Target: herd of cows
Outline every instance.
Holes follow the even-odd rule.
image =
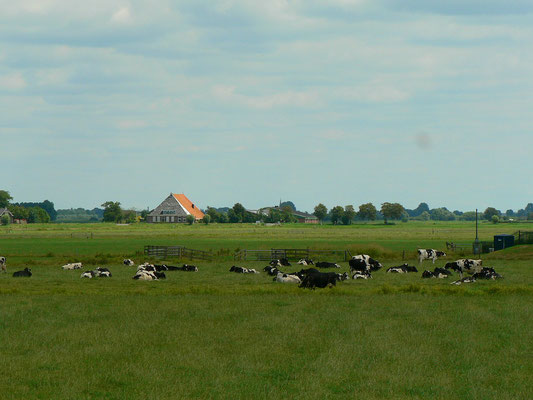
[[[382,264],[368,255],[354,255],[349,261],[349,273],[322,272],[316,269],[341,268],[340,264],[322,261],[314,263],[311,259],[305,258],[298,261],[298,265],[309,266],[314,266],[315,268],[302,269],[297,272],[283,272],[280,268],[291,267],[290,262],[286,259],[273,260],[262,270],[270,276],[274,276],[273,281],[283,283],[297,283],[299,287],[312,289],[336,286],[337,282],[349,279],[371,279],[373,272],[383,268]],[[446,263],[443,267],[437,267],[432,271],[424,270],[421,277],[444,279],[452,275],[452,270],[460,275],[460,279],[450,283],[456,285],[474,282],[479,279],[499,279],[503,277],[492,268],[482,266],[482,260],[460,259],[453,262]],[[160,264],[144,263],[137,266],[136,274],[131,279],[148,281],[166,279],[166,271],[179,271],[198,272],[198,267],[186,264],[180,267]],[[419,265],[425,260],[432,260],[433,264],[440,257],[447,255],[443,252],[432,249],[418,249]],[[82,272],[81,278],[107,278],[112,277],[110,270],[103,267],[99,267],[93,270]],[[385,272],[398,274],[411,273],[418,273],[418,268],[406,264],[388,268]],[[257,270],[233,265],[228,272],[260,274]],[[14,272],[12,277],[31,277],[32,273],[30,267],[23,270]],[[81,262],[65,264],[61,268],[65,270],[74,270],[84,268]],[[7,272],[6,257],[0,257],[0,267],[3,272]],[[134,260],[126,259],[122,263],[127,266],[135,266]],[[469,276],[463,277],[464,272],[469,272]]]

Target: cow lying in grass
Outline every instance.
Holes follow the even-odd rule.
[[[27,268],[23,268],[25,269],[21,271],[17,271],[13,273],[13,277],[31,277],[32,275],[31,269],[26,267]]]
[[[392,267],[388,268],[386,272],[389,273],[401,273],[418,272],[417,268],[413,266],[410,266],[406,263],[404,263],[404,264],[400,266]]]
[[[369,270],[367,271],[362,271],[364,272],[358,271],[354,271],[352,274],[352,279],[372,279],[372,276],[370,271]]]
[[[291,266],[291,265],[287,258],[282,258],[280,259],[272,260],[269,264],[269,265],[277,267],[287,266]]]
[[[64,270],[72,270],[84,268],[83,267],[81,262],[77,262],[75,263],[70,263],[66,264],[61,267]]]
[[[300,259],[297,264],[306,266],[310,265],[314,265],[314,263],[312,259],[306,258],[302,258],[304,259]]]
[[[486,267],[482,267],[481,271],[477,272],[472,275],[472,278],[477,279],[493,280],[497,279],[501,279],[504,278],[493,269],[495,268]]]
[[[422,275],[422,278],[437,278],[441,279],[446,278],[452,274],[452,273],[444,268],[436,267],[433,272],[431,271],[425,270]]]
[[[0,266],[1,270],[5,273],[7,273],[7,271],[6,258],[2,256],[0,258]]]
[[[124,265],[129,266],[134,266],[135,264],[133,260],[129,259],[124,259],[123,262]]]
[[[300,277],[294,274],[287,274],[280,271],[275,275],[277,276],[273,278],[273,281],[275,281],[283,283],[301,283],[301,281]]]
[[[244,274],[247,273],[259,274],[259,272],[254,269],[250,269],[242,267],[232,266],[229,271],[231,272],[242,273]]]
[[[318,268],[341,268],[339,264],[328,262],[318,262],[314,265]]]
[[[112,277],[112,275],[108,268],[98,267],[94,270],[88,271],[83,272],[80,277],[83,278],[88,278],[90,279],[94,277],[103,277],[101,278],[108,277]]]
[[[352,265],[354,265],[354,270],[364,271],[365,270],[376,271],[383,267],[381,263],[368,255],[363,254],[353,256],[349,262],[351,268],[352,270]],[[356,261],[362,261],[366,267],[366,269],[361,269],[363,265],[362,263]],[[354,260],[351,264],[350,262],[350,261]]]

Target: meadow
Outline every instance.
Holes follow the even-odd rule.
[[[262,270],[264,262],[233,262],[234,250],[282,248],[349,249],[353,254],[367,252],[383,261],[386,267],[414,261],[416,247],[443,248],[446,241],[470,242],[475,234],[472,222],[411,222],[392,225],[365,224],[350,226],[162,225],[56,224],[1,227],[0,232],[0,255],[7,256],[9,273],[0,275],[0,358],[4,367],[0,376],[0,399],[248,399],[252,398],[289,399],[358,398],[367,399],[529,399],[533,397],[533,277],[532,270],[533,246],[520,246],[483,256],[484,264],[493,266],[505,279],[457,287],[444,280],[421,280],[422,269],[434,267],[426,261],[419,273],[404,276],[375,272],[373,280],[340,282],[333,288],[313,291],[274,282],[264,273],[257,275],[234,275],[227,271],[233,263]],[[122,258],[133,258],[136,262],[149,261],[142,253],[144,244],[177,245],[213,251],[215,258],[209,262],[196,262],[199,273],[169,272],[165,281],[143,282],[131,280],[136,268],[121,265]],[[114,273],[111,279],[80,280],[80,271],[62,271],[61,264],[82,260],[85,270],[104,265]],[[490,240],[493,235],[531,229],[530,225],[480,224],[480,240]],[[28,279],[12,279],[11,272],[29,266],[35,275]],[[446,262],[469,254],[449,253]],[[160,260],[177,266],[189,260]],[[342,273],[348,269],[346,262],[340,262]]]

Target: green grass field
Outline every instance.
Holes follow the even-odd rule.
[[[388,226],[371,224],[342,227],[289,225],[279,227],[215,225],[201,226],[76,224],[32,225],[0,229],[0,255],[7,256],[9,273],[0,275],[0,399],[210,399],[290,398],[303,399],[344,398],[379,399],[533,399],[533,301],[532,246],[521,246],[483,256],[485,265],[494,266],[505,279],[457,287],[444,280],[421,280],[420,273],[404,276],[375,272],[373,280],[339,282],[336,288],[312,291],[274,282],[266,275],[241,275],[229,273],[234,250],[284,248],[349,249],[352,253],[367,252],[383,260],[386,267],[403,263],[402,255],[412,264],[417,247],[443,248],[446,241],[471,241],[475,233],[471,223],[411,223]],[[145,261],[142,251],[145,244],[172,244],[213,251],[217,256],[212,262],[194,262],[200,269],[198,273],[168,272],[166,281],[148,282],[132,281],[135,268],[120,265],[124,257]],[[114,273],[111,279],[80,280],[80,271],[62,271],[59,266],[70,261],[83,261],[86,270],[105,265]],[[528,230],[529,225],[480,225],[480,239],[489,240],[494,234]],[[11,272],[29,266],[35,275],[28,279],[14,279]],[[237,264],[263,270],[264,262],[241,262]],[[175,265],[188,260],[164,260]],[[447,261],[463,255],[450,254]],[[342,261],[342,271],[347,270],[347,263]]]

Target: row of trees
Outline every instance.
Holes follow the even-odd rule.
[[[353,205],[339,206],[335,206],[328,212],[327,207],[321,203],[314,208],[314,214],[321,222],[328,218],[334,224],[342,224],[347,225],[352,223],[356,218],[360,220],[368,220],[372,221],[378,219],[378,211],[372,203],[363,204],[359,206],[359,211],[356,212]],[[379,214],[385,220],[385,224],[389,220],[401,219],[405,211],[404,207],[398,203],[392,203],[386,202],[381,205],[381,208]]]
[[[12,197],[8,191],[0,190],[0,208],[7,208],[13,215],[13,219],[18,219],[25,220],[29,223],[47,223],[52,219],[50,215],[56,216],[56,212],[53,203],[47,200],[40,203],[29,202],[31,203],[11,203]],[[9,223],[9,217],[4,216],[1,222],[4,226]]]

